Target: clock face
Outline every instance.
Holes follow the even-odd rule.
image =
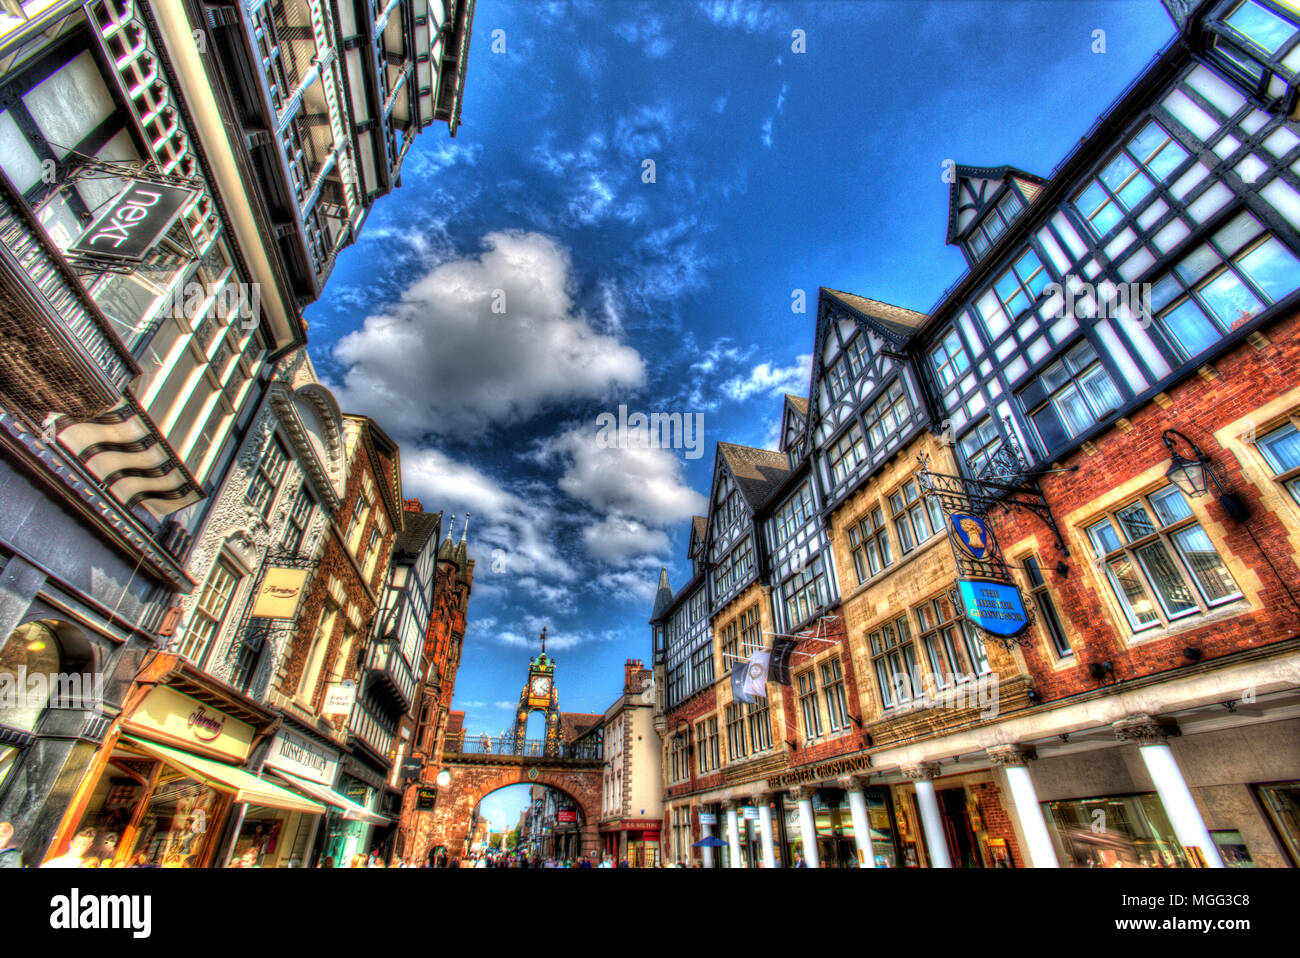
[[[530,687],[531,693],[535,696],[540,697],[544,697],[548,695],[550,690],[550,680],[544,676],[539,676],[532,679]]]

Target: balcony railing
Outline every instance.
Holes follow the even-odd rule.
[[[519,742],[509,735],[490,736],[485,734],[477,735],[462,731],[446,735],[443,754],[451,753],[474,755],[514,755],[527,757],[552,758],[575,761],[603,761],[603,744],[598,742],[561,743],[558,754],[548,754],[546,750],[547,743],[543,740],[526,740]]]

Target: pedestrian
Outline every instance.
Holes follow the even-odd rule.
[[[807,866],[800,852],[795,852],[794,859],[794,868],[806,868]]]
[[[0,868],[19,868],[23,867],[22,853],[20,848],[12,843],[14,831],[10,822],[0,821]]]
[[[352,856],[348,867],[353,869],[366,867],[367,863],[366,857],[363,853],[357,852]]]
[[[322,868],[334,869],[335,863],[333,856],[325,856],[320,866]]]
[[[68,849],[63,855],[49,860],[43,864],[41,868],[78,868],[83,867],[85,857],[94,841],[96,833],[94,827],[87,827],[78,832],[70,841]]]

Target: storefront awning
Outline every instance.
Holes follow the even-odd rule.
[[[328,787],[276,769],[270,769],[274,774],[289,784],[324,802],[341,809],[345,819],[359,821],[374,825],[386,825],[391,823],[391,818],[371,812],[362,806]]]
[[[281,809],[323,815],[326,810],[324,806],[232,766],[128,735],[121,736],[154,757],[223,791],[233,792],[235,801]]]

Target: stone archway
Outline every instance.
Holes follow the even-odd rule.
[[[446,763],[443,768],[451,775],[451,782],[439,788],[433,811],[416,813],[414,855],[418,862],[426,860],[432,848],[445,847],[453,857],[460,857],[466,847],[469,823],[475,807],[488,794],[511,785],[538,785],[551,787],[569,796],[579,807],[582,817],[580,833],[581,852],[584,857],[600,851],[598,820],[601,810],[602,788],[602,768],[598,763],[589,768],[549,767],[544,765],[510,760],[511,756],[501,756],[502,763]]]

